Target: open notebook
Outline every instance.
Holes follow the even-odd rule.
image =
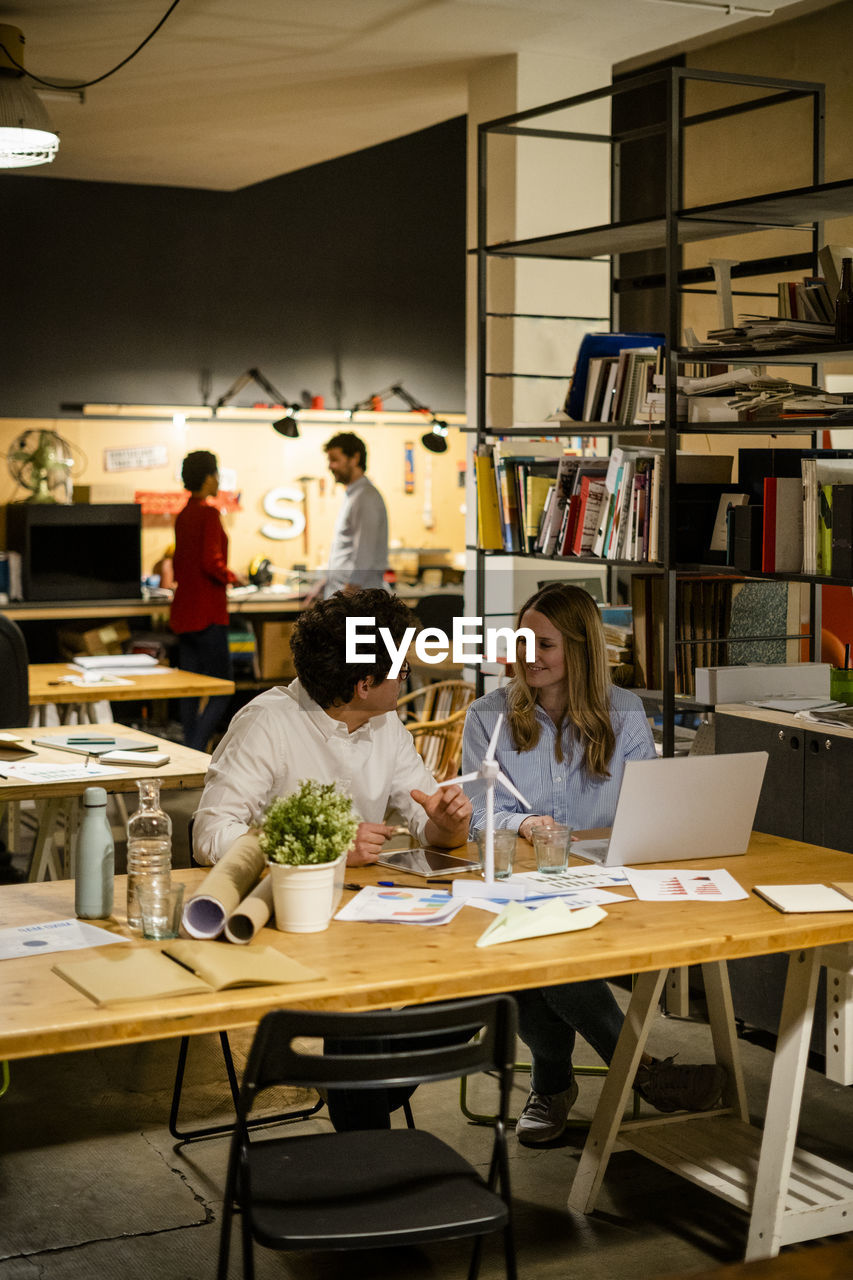
[[[99,1005],[195,994],[240,987],[314,980],[323,977],[269,946],[253,945],[237,947],[224,943],[176,939],[163,945],[162,950],[152,947],[125,948],[89,959],[59,963],[53,966],[53,971]]]

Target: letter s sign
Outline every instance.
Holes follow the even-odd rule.
[[[263,498],[263,509],[272,520],[284,522],[283,524],[268,522],[262,525],[260,529],[261,535],[272,540],[286,540],[298,537],[305,530],[306,520],[304,512],[287,504],[304,503],[304,495],[301,489],[294,486],[279,486],[268,491]]]

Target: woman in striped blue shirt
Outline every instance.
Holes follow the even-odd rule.
[[[505,716],[495,750],[500,768],[531,804],[524,813],[508,791],[495,789],[495,826],[511,828],[530,841],[534,826],[564,825],[581,830],[612,825],[626,760],[655,758],[653,738],[639,696],[610,684],[604,632],[597,606],[587,591],[569,584],[549,584],[522,605],[517,624],[533,632],[536,650],[528,656],[522,644],[510,684],[476,700],[469,709],[464,727],[462,773],[478,769],[500,714]],[[561,1136],[578,1092],[571,1063],[576,1031],[610,1064],[624,1019],[607,982],[595,980],[516,992],[521,1037],[532,1051],[531,1091],[516,1130],[521,1142],[544,1143]],[[644,1057],[635,1085],[649,1102],[663,1110],[706,1109],[716,1103],[725,1082],[725,1073],[716,1066],[683,1066]],[[485,799],[483,793],[472,797],[474,828],[485,824]]]

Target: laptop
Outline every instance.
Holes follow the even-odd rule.
[[[769,753],[760,751],[706,756],[691,756],[626,762],[610,838],[572,842],[570,853],[604,867],[731,856],[745,853],[750,838]]]

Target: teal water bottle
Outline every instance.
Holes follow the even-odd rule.
[[[75,880],[75,914],[81,919],[100,919],[109,917],[113,908],[115,863],[113,835],[106,815],[107,793],[102,787],[90,787],[85,790],[83,798],[83,817],[77,841]]]

